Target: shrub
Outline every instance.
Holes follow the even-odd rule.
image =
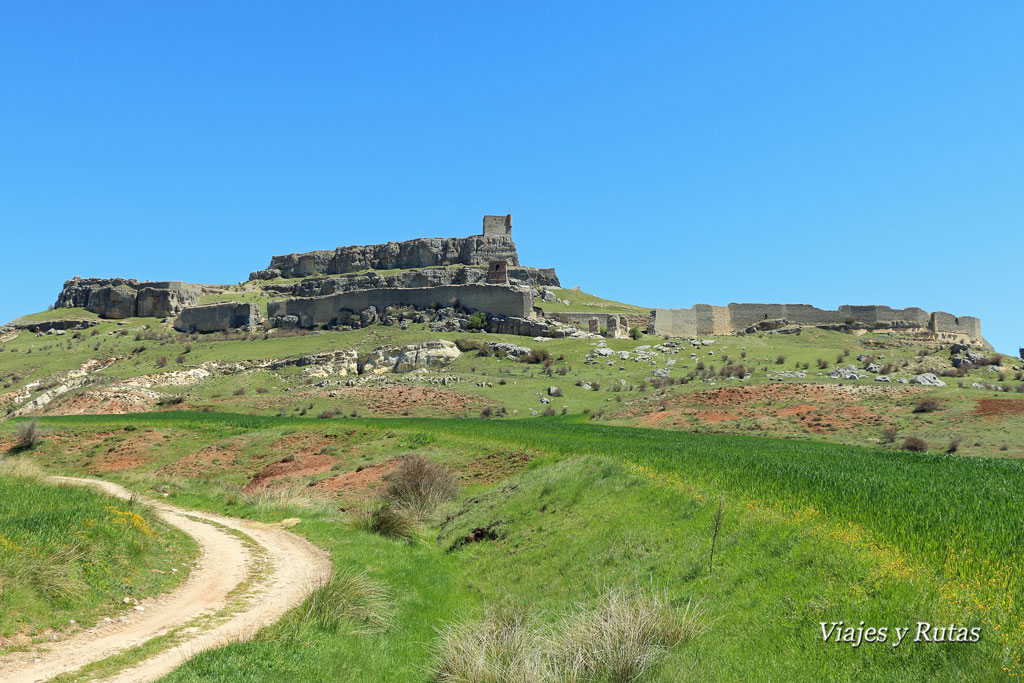
[[[161,356],[156,359],[155,363],[158,368],[163,368],[167,366],[168,361],[166,356]]]
[[[531,349],[530,353],[518,359],[529,364],[538,364],[546,362],[550,359],[550,352],[544,349]]]
[[[912,413],[926,413],[933,412],[941,408],[942,404],[937,398],[926,397],[919,400],[913,409]]]
[[[245,395],[246,391],[244,387],[238,387],[232,392],[234,397],[235,396],[240,396]]]
[[[467,324],[467,329],[474,330],[481,330],[486,329],[488,322],[487,314],[482,311],[477,311],[470,315]]]
[[[25,451],[33,449],[37,445],[41,435],[38,425],[38,421],[34,419],[28,422],[23,422],[18,425],[16,432],[16,441],[14,446],[11,450],[17,452]]]
[[[176,359],[177,364],[184,364],[186,359],[186,358],[185,354],[179,354]]]
[[[902,446],[903,450],[915,452],[923,452],[928,450],[928,444],[923,438],[911,436],[905,439]]]
[[[946,453],[951,454],[955,453],[958,449],[961,442],[961,440],[957,438],[951,439],[947,448]]]
[[[897,427],[893,426],[888,426],[882,429],[882,435],[881,439],[882,443],[891,443],[895,441],[898,433]]]
[[[778,365],[781,365],[785,363],[786,359],[786,357],[782,355],[779,355],[776,359],[775,363]]]
[[[459,490],[459,482],[452,470],[446,466],[434,462],[424,457],[414,455],[405,457],[396,469],[386,477],[387,483],[384,496],[391,503],[412,508],[421,512],[429,511],[441,503],[456,498]]]
[[[477,351],[482,350],[482,347],[488,346],[484,343],[478,340],[462,337],[460,337],[455,340],[456,347],[463,353],[476,350]]]
[[[555,397],[561,397],[565,394],[561,387],[551,387],[548,392],[550,396]]]
[[[556,411],[551,407],[549,406],[542,412],[542,416],[547,417],[551,417],[556,415]]]

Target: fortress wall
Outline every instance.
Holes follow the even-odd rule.
[[[495,316],[531,318],[533,311],[533,295],[527,291],[496,285],[472,284],[419,288],[397,288],[360,290],[319,297],[289,299],[284,301],[268,303],[268,317],[291,315],[298,316],[300,327],[312,327],[331,323],[344,311],[358,313],[373,306],[380,312],[390,306],[410,306],[421,309],[455,306],[471,312],[483,311]]]
[[[957,317],[945,312],[935,312],[930,315],[929,329],[936,334],[950,334],[965,335],[972,338],[982,339],[980,319],[970,316],[963,316]]]
[[[697,324],[697,315],[693,308],[669,309],[657,308],[652,310],[648,327],[648,331],[659,336],[670,337],[698,337]]]
[[[922,309],[915,307],[910,307],[903,309],[894,309],[887,306],[859,306],[843,305],[838,308],[840,313],[845,314],[843,318],[852,317],[857,321],[866,323],[887,322],[911,322],[922,328],[929,326],[930,314]]]
[[[174,329],[186,333],[198,332],[202,333],[224,331],[231,329],[249,327],[258,323],[260,318],[259,305],[252,303],[222,302],[213,304],[185,307],[173,325]]]
[[[668,337],[692,337],[729,334],[748,328],[765,319],[784,319],[794,324],[811,325],[842,324],[849,320],[870,325],[887,323],[894,327],[927,329],[935,333],[963,335],[973,339],[981,339],[980,319],[968,316],[955,317],[943,312],[929,313],[917,307],[896,309],[886,306],[862,306],[844,305],[835,310],[822,309],[804,304],[731,303],[726,307],[697,304],[691,308],[671,309],[654,309],[650,316],[649,332]]]

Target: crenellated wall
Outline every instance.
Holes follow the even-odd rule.
[[[853,322],[881,328],[916,330],[937,335],[961,336],[980,341],[982,337],[980,319],[968,316],[956,317],[944,312],[929,313],[918,307],[899,309],[877,305],[844,305],[835,310],[823,309],[804,304],[731,303],[727,306],[695,305],[691,308],[673,309],[655,309],[651,312],[649,330],[655,334],[670,337],[692,337],[734,333],[748,328],[764,320],[784,319],[793,324],[810,325],[844,324]]]

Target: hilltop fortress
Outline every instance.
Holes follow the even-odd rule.
[[[649,316],[614,314],[592,303],[575,312],[544,305],[558,300],[552,290],[561,286],[554,269],[521,266],[512,235],[512,216],[484,216],[481,234],[458,238],[425,238],[273,256],[268,267],[251,273],[247,283],[229,288],[178,282],[141,282],[125,279],[74,278],[65,283],[55,307],[82,307],[104,318],[175,317],[174,328],[187,332],[208,332],[242,328],[354,328],[376,323],[438,322],[438,329],[465,329],[466,318],[475,312],[487,314],[489,332],[559,337],[577,333],[621,337],[632,327],[658,336],[687,338],[760,331],[792,331],[801,325],[847,330],[890,330],[940,339],[983,343],[979,318],[913,308],[895,309],[885,306],[841,306],[833,311],[802,304],[766,304],[732,303],[722,307],[703,304],[677,309],[653,309]],[[267,297],[265,321],[252,297]],[[204,294],[216,294],[222,301],[203,305],[199,303]],[[246,292],[246,296],[231,297],[231,291]]]

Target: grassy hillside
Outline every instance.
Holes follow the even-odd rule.
[[[342,575],[333,589],[252,641],[203,654],[176,672],[170,680],[237,680],[354,678],[360,680],[427,680],[438,665],[446,637],[475,648],[471,634],[490,633],[494,623],[513,624],[544,666],[559,667],[562,655],[537,633],[563,643],[613,595],[637,594],[677,616],[690,606],[701,626],[653,662],[648,679],[679,680],[862,678],[871,680],[988,679],[1022,672],[1021,547],[1024,469],[1017,460],[942,456],[773,439],[603,426],[568,418],[526,420],[324,420],[193,413],[165,413],[140,416],[84,416],[44,420],[54,435],[35,456],[60,470],[97,472],[145,490],[166,491],[174,502],[270,521],[296,515],[303,520],[295,529],[329,550]],[[391,463],[414,453],[454,468],[464,485],[460,498],[416,525],[409,542],[369,532],[364,511],[376,509]],[[822,642],[819,621],[881,626],[915,626],[920,621],[982,628],[982,642],[849,645]],[[711,568],[711,527],[721,502],[722,520]],[[82,452],[66,447],[72,443],[96,444]]]
[[[91,626],[99,617],[130,609],[131,601],[169,590],[186,576],[195,551],[194,542],[179,531],[157,520],[145,507],[134,501],[123,501],[82,487],[45,484],[39,471],[19,456],[0,461],[0,650],[25,645],[46,634]]]
[[[999,365],[977,366],[959,375],[952,368],[948,349],[930,341],[872,333],[859,336],[810,328],[797,335],[756,334],[739,337],[723,336],[704,346],[652,337],[605,341],[608,356],[593,356],[600,342],[586,339],[537,340],[507,335],[432,332],[422,323],[405,329],[376,325],[362,330],[181,336],[155,320],[106,321],[88,330],[43,338],[24,332],[0,344],[0,411],[9,413],[62,385],[67,391],[36,410],[36,414],[142,411],[180,407],[260,414],[395,416],[479,416],[484,410],[511,420],[550,412],[598,416],[601,421],[692,431],[771,435],[849,443],[902,445],[907,436],[924,439],[932,450],[972,455],[1024,456],[1024,361],[1003,355]],[[310,367],[252,368],[252,364],[350,348],[362,354],[378,347],[407,345],[436,339],[507,343],[536,349],[533,364],[469,350],[450,366],[426,373],[361,377],[348,387],[351,378]],[[862,369],[871,364],[885,368],[890,383],[876,382],[872,373],[859,380],[832,379],[828,373],[840,365]],[[944,373],[945,388],[898,383],[923,372]],[[67,375],[90,361],[105,364],[82,382],[68,384]],[[919,402],[933,398],[935,410],[918,410]],[[654,370],[669,374],[667,379],[654,378]],[[201,371],[199,376],[179,376],[184,371]]]

